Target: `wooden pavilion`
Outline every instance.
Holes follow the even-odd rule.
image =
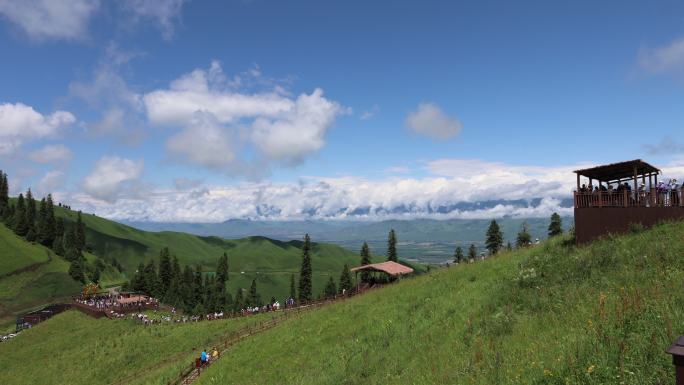
[[[682,200],[682,187],[675,182],[669,183],[657,182],[661,170],[640,159],[633,160],[573,171],[577,177],[577,188],[574,194],[575,235],[578,243],[586,242],[606,234],[625,232],[634,224],[649,226],[664,220],[684,218],[684,206]],[[587,183],[583,183],[582,177]]]
[[[374,281],[378,281],[377,273],[378,274],[385,278],[384,282],[390,282],[404,276],[414,272],[413,268],[391,261],[386,261],[386,262],[363,265],[350,269],[351,272],[354,272],[357,284],[357,291],[360,287],[358,277],[358,273],[364,271],[370,272]]]

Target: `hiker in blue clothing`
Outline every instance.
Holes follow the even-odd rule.
[[[201,361],[203,366],[207,364],[208,356],[206,350],[206,349],[202,351],[201,356],[200,355]]]

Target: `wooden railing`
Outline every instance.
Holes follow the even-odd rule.
[[[683,207],[684,189],[679,189],[664,191],[655,190],[647,191],[631,191],[627,190],[619,192],[596,191],[592,192],[574,192],[574,208],[631,207]]]

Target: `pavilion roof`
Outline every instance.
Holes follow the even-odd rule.
[[[396,276],[408,274],[413,273],[413,269],[404,265],[391,261],[387,261],[381,263],[369,264],[353,268],[350,270],[353,272],[364,270],[378,271],[383,272],[391,276]]]
[[[615,163],[579,170],[573,171],[581,176],[582,176],[601,181],[610,181],[633,178],[635,174],[635,169],[637,176],[653,173],[660,173],[659,169],[640,159],[633,160]]]

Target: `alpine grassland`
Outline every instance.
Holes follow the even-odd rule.
[[[153,383],[164,384],[173,379],[197,357],[204,348],[210,349],[222,343],[232,332],[249,325],[255,325],[271,315],[264,315],[214,321],[158,324],[146,327],[130,319],[94,319],[76,311],[69,311],[58,315],[21,333],[18,337],[0,344],[0,384],[68,384],[72,385],[113,384],[144,384]]]
[[[588,245],[576,246],[568,236],[560,236],[536,246],[500,254],[476,263],[455,265],[329,306],[260,334],[235,346],[199,378],[199,384],[593,384],[672,384],[674,373],[670,357],[663,352],[684,329],[684,223],[666,223],[647,230],[636,229],[632,234],[608,237]]]

